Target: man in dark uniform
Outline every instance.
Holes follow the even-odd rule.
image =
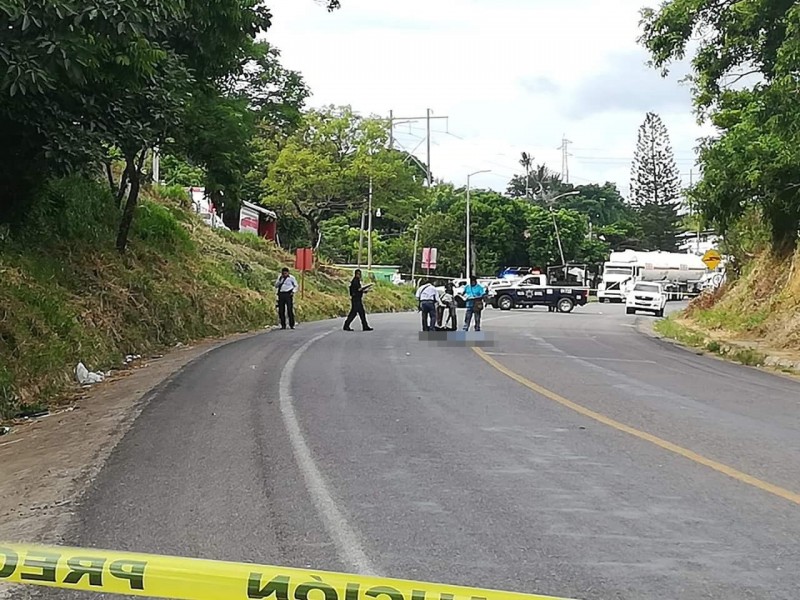
[[[350,285],[351,309],[349,314],[345,322],[343,331],[353,331],[350,326],[357,315],[360,317],[363,331],[373,331],[373,328],[369,327],[366,317],[363,301],[363,295],[366,291],[361,282],[361,270],[357,269],[352,280]]]

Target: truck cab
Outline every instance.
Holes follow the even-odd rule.
[[[604,265],[601,284],[599,284],[597,294],[599,302],[620,302],[624,301],[631,286],[631,283],[637,279],[639,275],[637,266],[630,264],[617,264],[608,262]]]
[[[493,307],[502,310],[510,310],[517,307],[547,306],[551,311],[566,312],[571,312],[575,306],[583,306],[588,302],[589,289],[549,286],[546,275],[537,274],[526,276],[511,284],[494,286],[490,289],[488,295],[488,303]]]

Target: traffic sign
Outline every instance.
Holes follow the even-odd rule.
[[[719,252],[713,249],[710,249],[703,255],[702,260],[709,270],[714,270],[718,267],[722,260],[722,258]]]
[[[435,270],[437,265],[437,256],[438,252],[437,248],[423,248],[422,263],[422,268],[430,270]]]

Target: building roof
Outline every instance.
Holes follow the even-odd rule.
[[[243,205],[248,208],[266,216],[270,219],[277,220],[277,214],[263,207],[243,200]]]

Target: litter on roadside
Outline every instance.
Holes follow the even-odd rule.
[[[90,372],[81,361],[79,362],[75,369],[76,378],[79,384],[84,385],[91,385],[102,382],[107,376],[101,372]]]

